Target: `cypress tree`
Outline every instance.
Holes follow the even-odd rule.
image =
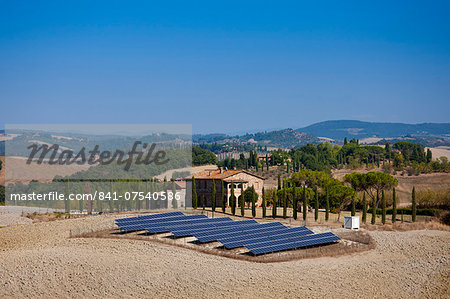
[[[329,201],[328,186],[326,189],[326,209],[325,220],[328,221],[329,219],[329,212],[330,208],[329,205]]]
[[[214,179],[212,181],[212,211],[215,212],[216,206],[216,185]]]
[[[236,198],[234,192],[234,183],[231,183],[231,193],[230,197],[231,203],[231,209],[232,215],[235,215],[236,205]]]
[[[178,203],[176,199],[176,185],[174,180],[172,180],[172,191],[173,195],[172,200],[172,207],[175,209],[179,208],[178,207]]]
[[[145,185],[146,194],[150,194],[149,191],[149,182],[150,181],[146,180]],[[150,207],[150,203],[149,199],[146,199],[145,202],[145,209],[147,209],[147,211]]]
[[[254,219],[256,216],[256,201],[258,197],[257,193],[255,191],[252,186],[252,192],[253,190],[252,195],[253,195],[252,198],[252,215]]]
[[[192,175],[192,207],[195,209],[197,209],[197,195],[196,188],[195,179]]]
[[[384,190],[382,190],[382,194],[381,197],[382,195],[381,201],[382,199],[382,223],[385,224],[386,222],[386,202],[384,192]]]
[[[351,216],[355,216],[356,214],[356,202],[355,195],[352,199],[351,206],[352,204],[351,209]]]
[[[344,141],[344,145],[346,145],[348,142],[347,137],[345,137]]]
[[[375,224],[376,222],[376,202],[378,201],[379,195],[377,190],[377,192],[376,199],[373,199],[372,204],[372,213],[371,224]]]
[[[262,193],[262,217],[265,218],[266,218],[266,199],[265,190],[263,186]]]
[[[227,202],[225,192],[224,183],[225,182],[221,181],[221,186],[222,202],[222,211],[224,214],[226,210],[226,206]]]
[[[393,188],[392,199],[393,203],[392,214],[392,223],[394,223],[396,222],[397,212],[397,205],[396,196],[396,192],[395,188]]]
[[[205,211],[206,203],[206,195],[203,195],[202,200],[202,207],[203,211]]]
[[[277,214],[277,192],[275,189],[273,193],[273,199],[272,197],[273,202],[272,209],[272,217],[275,218],[276,218]]]
[[[415,191],[415,187],[413,187],[412,192],[412,222],[415,222],[416,220],[416,208],[417,210],[416,204]]]
[[[366,223],[367,213],[367,208],[366,195],[364,191],[363,195],[363,199],[362,206],[363,206],[362,221],[364,223]]]
[[[303,212],[303,220],[306,221],[307,215],[307,197],[306,188],[304,185],[303,190],[303,210],[302,208]]]
[[[427,163],[430,163],[432,160],[432,153],[430,149],[427,149],[427,153],[426,158]]]
[[[278,186],[277,190],[280,190],[281,188],[281,176],[282,175],[278,174]]]
[[[315,192],[315,220],[317,223],[319,212],[319,206],[318,191],[316,187]]]
[[[286,173],[289,173],[290,171],[290,163],[288,160],[287,163]]]
[[[298,201],[298,197],[297,190],[295,186],[293,186],[293,216],[294,220],[297,220],[297,209],[298,209],[297,205]]]
[[[65,213],[70,213],[70,200],[66,200],[69,198],[69,179],[66,179],[65,182],[65,193],[66,199],[64,203],[65,205]],[[146,207],[148,210],[148,199],[146,202]],[[110,212],[112,212],[111,209]]]
[[[386,143],[385,148],[386,157],[390,162],[391,156],[392,156],[390,147],[389,143]]]
[[[287,198],[286,189],[282,189],[282,193],[283,209],[283,218],[286,219],[287,217]]]
[[[244,194],[243,183],[241,183],[241,189],[240,187],[241,193],[240,200],[241,212],[241,216],[244,217],[245,215],[245,203]]]
[[[169,199],[168,201],[169,187],[170,187],[166,177],[164,177],[164,188],[166,196],[166,200],[164,202],[164,207],[167,208],[169,207]]]

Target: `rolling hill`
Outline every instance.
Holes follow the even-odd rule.
[[[355,138],[360,139],[370,137],[392,138],[409,135],[430,136],[442,136],[450,137],[450,123],[429,123],[415,124],[393,123],[370,122],[366,122],[354,120],[332,120],[316,123],[309,126],[297,129],[297,131],[309,133],[319,137],[325,137],[337,140],[341,140],[345,138]]]

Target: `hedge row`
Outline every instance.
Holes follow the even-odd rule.
[[[417,209],[416,211],[416,215],[427,216],[438,216],[444,211],[441,209],[426,208],[424,209]],[[405,215],[412,215],[412,209],[410,208],[397,208],[397,215],[401,215],[402,213]],[[393,209],[386,209],[386,214],[392,214]],[[382,209],[378,208],[377,210],[377,214],[382,214]],[[372,212],[368,209],[368,213]]]

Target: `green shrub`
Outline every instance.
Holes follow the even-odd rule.
[[[424,209],[417,209],[416,211],[416,215],[427,216],[438,216],[444,211],[441,209],[426,208]],[[397,215],[401,214],[408,215],[412,215],[412,209],[410,208],[397,208]],[[382,213],[382,209],[378,208],[376,212],[376,213],[381,215]],[[392,214],[393,209],[387,209],[386,212],[388,214]]]
[[[441,215],[440,219],[441,223],[445,224],[446,225],[450,225],[450,211],[447,211]]]

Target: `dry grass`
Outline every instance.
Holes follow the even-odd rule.
[[[22,213],[22,217],[25,217],[30,219],[33,220],[33,223],[46,222],[61,220],[68,219],[72,219],[77,218],[86,217],[86,215],[75,215],[67,213],[56,212],[52,213],[40,213],[34,212],[36,213]]]
[[[450,226],[441,223],[433,219],[432,221],[422,222],[406,223],[402,223],[400,222],[393,224],[378,225],[364,224],[360,226],[370,231],[401,231],[424,230],[435,230],[450,231]]]

